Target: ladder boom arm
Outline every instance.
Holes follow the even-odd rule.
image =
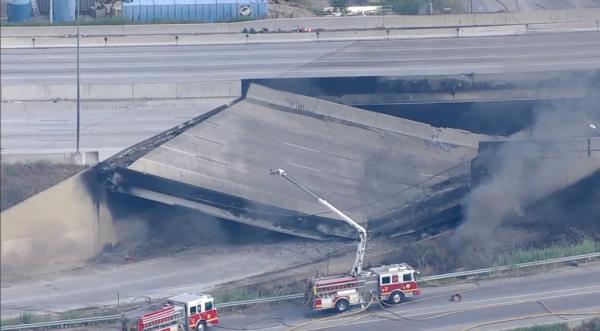
[[[348,216],[325,200],[321,198],[291,177],[282,169],[276,169],[271,171],[271,174],[276,175],[280,175],[299,188],[317,200],[319,204],[327,208],[344,220],[348,224],[354,228],[359,233],[359,241],[354,264],[350,274],[356,276],[362,272],[363,261],[366,248],[367,232],[365,228],[353,220]]]

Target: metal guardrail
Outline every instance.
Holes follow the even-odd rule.
[[[246,300],[233,302],[222,303],[214,305],[218,308],[230,307],[255,304],[266,303],[280,301],[290,300],[302,298],[304,297],[304,293],[299,293],[297,294],[285,295],[283,296],[263,298]]]
[[[559,258],[550,259],[539,261],[510,265],[501,266],[482,269],[473,270],[437,275],[423,277],[419,278],[424,281],[428,281],[462,277],[486,274],[514,269],[526,268],[529,267],[566,262],[591,258],[596,258],[600,257],[600,252],[592,253],[574,256]]]
[[[429,281],[454,278],[488,274],[496,272],[560,263],[593,258],[600,258],[600,252],[586,254],[545,260],[540,261],[494,267],[436,275],[420,277],[421,281]],[[46,327],[57,327],[71,325],[99,322],[104,322],[115,321],[123,317],[122,313],[116,315],[112,315],[55,321],[6,326],[1,326],[0,331],[31,329]],[[281,296],[246,300],[216,304],[216,308],[230,307],[282,301],[298,299],[303,298],[304,293],[300,293]]]
[[[98,322],[102,322],[115,321],[122,317],[121,313],[120,314],[112,315],[92,317],[57,321],[41,322],[26,324],[17,325],[5,326],[0,327],[0,330],[14,330],[31,329],[49,327],[58,327],[70,325],[82,324]]]

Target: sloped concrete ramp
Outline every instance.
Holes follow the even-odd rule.
[[[346,106],[305,96],[279,91],[251,84],[245,98],[191,127],[142,156],[125,168],[117,169],[117,190],[145,198],[194,208],[214,216],[300,236],[315,238],[331,235],[354,238],[356,233],[334,215],[283,179],[269,174],[269,169],[281,168],[363,224],[409,203],[425,192],[442,189],[451,179],[468,176],[470,160],[476,155],[479,141],[490,137],[453,129],[437,128],[425,124]]]

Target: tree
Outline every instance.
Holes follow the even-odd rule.
[[[395,12],[399,14],[414,15],[418,14],[421,7],[424,2],[421,0],[383,0],[382,4],[387,7],[389,7]]]
[[[343,10],[347,8],[349,3],[349,0],[330,0],[329,2],[331,7],[335,7],[334,8]]]

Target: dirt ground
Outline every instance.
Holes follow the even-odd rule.
[[[69,164],[54,164],[39,161],[41,162],[24,163],[18,162],[14,164],[1,163],[0,174],[1,191],[0,198],[0,210],[4,210],[56,184],[68,178],[85,169],[85,166],[81,166]]]

